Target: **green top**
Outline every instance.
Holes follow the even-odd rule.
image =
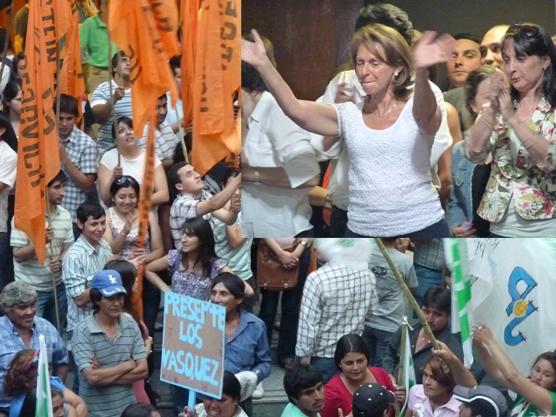
[[[527,402],[523,396],[519,395],[516,400],[515,406],[513,408],[511,414],[512,416],[527,417],[536,417],[546,415],[541,412],[534,406]],[[552,415],[556,415],[556,392],[548,390],[548,391],[552,398],[552,406],[550,414]],[[523,411],[524,405],[526,408],[524,412]]]
[[[301,411],[298,407],[291,403],[288,403],[281,415],[281,417],[307,417],[307,415]],[[320,417],[320,414],[317,414],[318,417]]]
[[[88,18],[83,22],[80,28],[80,41],[83,54],[83,61],[92,66],[99,68],[108,69],[110,65],[108,42],[108,30],[106,24],[96,15]],[[116,53],[120,49],[112,42],[112,55]]]

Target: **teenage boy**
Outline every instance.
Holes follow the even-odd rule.
[[[285,391],[289,399],[289,403],[282,412],[281,417],[320,417],[319,413],[324,407],[324,388],[322,376],[318,368],[309,365],[297,365],[286,371],[283,382]]]
[[[110,246],[103,238],[106,227],[106,218],[104,209],[97,203],[85,202],[77,208],[77,224],[82,233],[64,256],[62,266],[62,278],[66,288],[68,308],[67,323],[68,338],[71,338],[79,322],[84,320],[91,315],[90,290],[87,286],[87,278],[102,270],[112,254]],[[74,375],[73,391],[77,393],[79,386],[78,374],[73,359],[73,355],[70,355],[70,366]]]
[[[137,402],[132,384],[147,377],[148,369],[144,342],[136,321],[128,314],[123,314],[124,296],[127,292],[123,286],[120,274],[114,270],[103,270],[93,276],[89,292],[93,306],[94,314],[78,324],[72,341],[73,353],[79,370],[80,388],[79,395],[86,401],[90,417],[119,416],[128,405]]]
[[[208,220],[213,215],[220,220],[229,225],[234,225],[241,207],[240,196],[234,194],[241,184],[241,174],[231,177],[228,181],[224,189],[213,196],[204,190],[205,184],[200,174],[195,171],[192,165],[181,162],[174,165],[168,172],[168,179],[171,193],[176,197],[171,207],[170,214],[170,228],[176,249],[180,245],[182,225],[186,220],[200,216]],[[231,200],[229,209],[223,207]]]
[[[60,322],[59,332],[62,330],[66,315],[67,305],[65,288],[62,279],[62,256],[74,242],[72,221],[70,213],[60,205],[65,197],[65,186],[67,178],[62,170],[47,184],[47,202],[48,206],[46,220],[46,258],[44,263],[39,263],[36,255],[33,241],[31,241],[26,233],[16,228],[12,219],[12,229],[10,241],[13,251],[15,280],[27,283],[37,291],[37,315],[46,319],[57,327],[57,316]],[[56,312],[56,300],[58,305],[58,311]]]
[[[75,236],[79,236],[79,230],[76,223],[76,211],[80,204],[87,200],[87,193],[95,192],[95,183],[97,175],[97,150],[95,141],[80,129],[75,126],[75,122],[78,115],[78,103],[75,98],[66,94],[60,94],[60,110],[58,128],[60,162],[64,172],[69,178],[66,187],[62,205],[70,214],[74,224],[73,228]]]

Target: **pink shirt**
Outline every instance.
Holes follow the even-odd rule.
[[[412,387],[409,392],[408,397],[408,409],[412,411],[415,417],[419,416],[418,412],[416,412],[416,409],[423,409],[422,417],[458,417],[459,415],[460,402],[452,396],[448,402],[441,406],[436,408],[433,413],[431,404],[428,397],[424,393],[424,389],[422,384],[420,384]]]

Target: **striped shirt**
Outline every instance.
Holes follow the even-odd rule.
[[[155,129],[155,154],[161,161],[167,159],[173,159],[176,146],[179,141],[178,137],[173,131],[170,125],[164,122]],[[141,148],[146,149],[146,145],[148,130],[148,123],[145,126],[143,137],[138,140],[138,143]]]
[[[125,93],[123,98],[115,103],[112,110],[111,115],[100,127],[97,145],[99,153],[99,158],[106,151],[115,147],[114,141],[112,135],[112,125],[115,120],[123,116],[132,117],[132,111],[131,88],[125,90]],[[92,94],[91,99],[91,108],[97,105],[106,104],[111,97],[109,81],[105,81],[98,86]],[[118,86],[113,80],[112,82],[112,95]]]
[[[73,165],[83,174],[96,174],[97,170],[97,150],[95,141],[82,131],[75,126],[68,137],[62,141],[67,155]],[[79,205],[83,203],[87,197],[85,192],[71,180],[66,168],[62,164],[62,168],[68,177],[68,180],[65,185],[65,193],[62,205],[70,214],[74,223],[76,220],[76,211]]]
[[[196,199],[192,194],[185,192],[177,196],[172,205],[170,211],[170,220],[169,220],[172,237],[174,242],[175,248],[179,248],[182,234],[182,228],[185,221],[193,218],[198,217],[197,211],[197,207],[200,201],[204,201],[208,200],[213,196],[204,189],[200,199]],[[210,221],[212,216],[211,213],[207,213],[202,217],[206,220]]]
[[[238,276],[244,280],[250,279],[253,275],[251,268],[251,250],[253,239],[251,238],[246,238],[244,243],[242,243],[238,248],[232,248],[228,241],[226,230],[227,225],[219,219],[213,216],[211,220],[211,224],[213,231],[215,243],[215,249],[217,256],[227,261],[228,265]],[[233,227],[240,227],[241,223],[241,213],[238,213],[238,217]]]
[[[9,408],[11,399],[5,394],[4,385],[5,377],[11,361],[17,352],[26,348],[32,348],[38,352],[39,348],[39,335],[42,334],[45,338],[48,360],[50,366],[52,371],[58,367],[68,364],[68,354],[61,337],[57,330],[51,323],[44,319],[35,316],[30,343],[27,347],[8,316],[4,316],[0,318],[0,339],[2,342],[0,346],[0,382],[0,408]]]
[[[368,269],[358,270],[352,269],[342,265],[333,264],[329,262],[309,275],[304,286],[299,318],[296,351],[297,356],[311,356],[333,358],[338,339],[344,335],[352,333],[362,334],[364,326],[365,317],[376,309],[378,301],[376,293],[375,277]]]
[[[83,307],[78,307],[73,299],[84,293],[87,288],[87,278],[99,271],[103,269],[108,260],[113,255],[109,245],[106,241],[101,240],[96,248],[95,248],[81,235],[70,248],[63,257],[62,274],[62,278],[66,288],[68,304],[67,327],[67,331],[73,331],[78,323],[91,315],[91,302]]]
[[[64,248],[67,248],[74,243],[73,229],[71,217],[68,211],[62,207],[57,206],[55,211],[47,218],[46,227],[50,226],[53,230],[54,238],[50,243],[46,245],[46,256],[45,261],[42,265],[36,257],[20,262],[14,261],[14,276],[16,281],[20,281],[28,283],[37,291],[53,291],[53,277],[58,285],[61,281],[61,271],[52,275],[49,266],[50,262],[59,258]],[[20,248],[29,245],[31,241],[26,233],[16,228],[12,218],[12,229],[10,243],[13,248]]]
[[[91,367],[90,361],[93,356],[103,369],[116,366],[130,359],[138,360],[146,358],[144,342],[137,324],[129,314],[123,313],[119,316],[119,327],[115,338],[107,335],[97,322],[95,316],[91,316],[79,324],[72,339],[72,351],[79,371],[80,385],[79,394],[86,402],[90,417],[120,416],[125,408],[136,401],[132,385],[114,384],[99,386],[90,385],[84,377],[83,370]]]

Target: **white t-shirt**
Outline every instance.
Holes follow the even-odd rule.
[[[349,198],[349,183],[348,178],[349,160],[346,152],[341,143],[335,144],[332,148],[325,152],[322,149],[322,136],[313,134],[311,140],[313,146],[330,158],[338,158],[333,163],[333,169],[330,177],[329,188],[332,203],[340,209],[347,210]],[[430,166],[435,167],[440,157],[452,144],[452,138],[448,128],[447,119],[443,96],[440,90],[434,83],[430,82],[430,85],[440,106],[442,113],[442,119],[441,124],[435,136],[430,157]],[[362,107],[363,99],[367,96],[360,83],[354,70],[348,70],[338,74],[331,80],[326,89],[324,94],[317,100],[322,103],[334,104],[337,87],[339,83],[349,83],[353,85],[355,91],[354,98],[354,102]]]
[[[8,208],[8,197],[11,189],[14,185],[16,179],[17,165],[17,154],[7,143],[0,139],[0,182],[6,185],[4,189],[0,191],[0,232],[7,232]]]
[[[441,220],[445,216],[438,195],[431,181],[430,160],[433,138],[419,128],[413,116],[413,95],[405,105],[395,123],[386,129],[377,130],[366,127],[360,108],[351,102],[334,105],[337,111],[339,128],[349,157],[349,183],[348,228],[353,232],[367,236],[392,237],[421,230]]]
[[[128,175],[134,178],[141,185],[144,173],[146,157],[146,153],[143,149],[141,152],[136,158],[128,158],[121,154],[121,166],[123,171],[123,175]],[[104,165],[107,169],[113,170],[118,164],[118,150],[115,148],[104,153],[100,161],[100,165]],[[154,167],[156,168],[161,165],[160,160],[155,155]]]

